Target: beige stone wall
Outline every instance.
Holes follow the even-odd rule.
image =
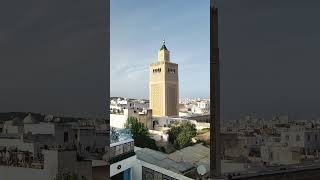
[[[165,89],[164,85],[165,75],[164,70],[165,72],[164,62],[158,62],[158,63],[150,65],[150,71],[149,94],[150,101],[149,106],[150,104],[150,109],[152,109],[153,113],[153,115],[158,116],[162,116],[164,113],[164,107],[163,109],[164,104],[163,100],[164,94],[164,89]]]
[[[168,51],[159,51],[158,54],[158,61],[170,61],[170,52]]]
[[[178,65],[174,63],[168,62],[166,62],[165,65],[166,72],[165,75],[165,87],[166,89],[165,94],[166,98],[165,102],[166,106],[166,116],[177,116],[179,112],[179,90],[178,71]]]
[[[178,66],[177,64],[165,61],[159,61],[156,63],[150,65],[150,76],[149,89],[150,107],[153,111],[153,116],[174,116],[178,115],[179,102],[178,97],[179,99],[179,91],[178,70]]]
[[[167,116],[174,116],[178,115],[177,102],[178,104],[177,95],[177,84],[168,84],[166,85],[167,90],[166,97],[166,108]]]
[[[162,84],[152,84],[151,87],[151,92],[150,105],[151,107],[149,108],[153,110],[153,115],[157,116],[161,116],[164,112],[163,107],[163,88]]]
[[[146,128],[151,129],[152,129],[152,111],[153,110],[149,109],[147,110],[147,114],[139,115],[138,120],[144,124]]]

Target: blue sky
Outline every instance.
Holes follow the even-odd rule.
[[[210,72],[209,65],[210,43],[209,4],[209,0],[203,0],[199,1],[191,0],[163,0],[159,1],[149,0],[111,0],[111,30],[110,39],[111,75],[110,80],[111,96],[119,96],[135,98],[148,98],[149,64],[157,61],[157,51],[161,47],[163,38],[165,38],[167,47],[171,53],[171,61],[179,64],[179,79],[180,97],[209,97],[210,84],[209,77]]]

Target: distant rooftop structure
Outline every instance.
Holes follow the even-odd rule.
[[[30,113],[29,112],[28,116],[27,116],[23,119],[23,123],[26,124],[34,124],[39,122],[36,116],[35,116]]]
[[[201,144],[197,144],[193,146],[189,146],[180,150],[174,152],[169,155],[170,159],[172,159],[176,161],[187,162],[189,162],[195,165],[204,165],[207,169],[208,171],[210,168],[210,161],[209,163],[210,157],[209,148],[204,146]]]
[[[158,151],[153,150],[146,148],[144,148],[137,151],[136,150],[137,159],[141,160],[148,163],[164,168],[177,173],[179,174],[183,174],[195,168],[191,163],[185,162],[177,162],[169,158],[168,155]]]

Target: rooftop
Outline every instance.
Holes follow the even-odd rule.
[[[191,164],[196,167],[200,165],[204,165],[208,171],[210,168],[210,150],[208,147],[204,146],[201,144],[195,144],[197,145],[190,146],[174,152],[168,155],[170,159],[171,159],[177,162],[187,162]]]
[[[175,172],[179,174],[182,174],[194,168],[194,167],[191,163],[185,162],[177,162],[169,158],[168,155],[158,151],[153,150],[146,148],[144,148],[137,151],[136,150],[137,159],[141,160],[143,161],[169,170]]]

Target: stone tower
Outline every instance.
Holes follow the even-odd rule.
[[[158,52],[158,58],[157,62],[150,65],[150,70],[149,89],[150,109],[152,109],[154,116],[178,116],[179,110],[179,92],[178,69],[178,64],[170,62],[170,52],[165,45],[165,40],[162,46]]]

